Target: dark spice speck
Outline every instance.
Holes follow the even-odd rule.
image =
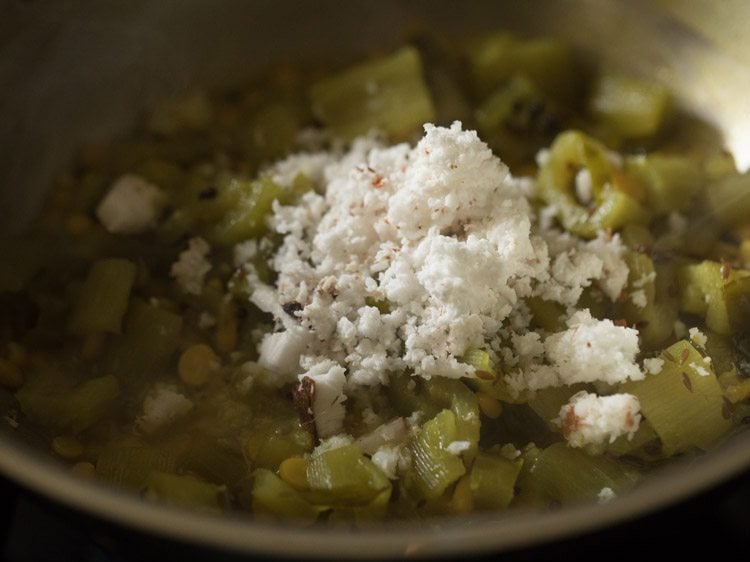
[[[199,192],[198,196],[199,200],[211,200],[215,199],[218,194],[218,189],[212,186],[208,186]]]
[[[287,315],[294,317],[296,317],[296,313],[302,310],[303,306],[298,302],[294,302],[283,303],[282,308]]]

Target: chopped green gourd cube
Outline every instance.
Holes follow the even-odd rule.
[[[16,394],[23,413],[33,421],[55,429],[77,433],[89,428],[112,411],[120,393],[120,385],[114,376],[108,375],[86,381],[73,387],[60,375],[49,377],[42,375],[38,378],[24,385]]]
[[[554,431],[559,432],[559,426],[555,424],[551,421],[559,416],[560,410],[570,399],[575,394],[580,391],[592,391],[591,385],[585,384],[575,384],[541,389],[536,391],[533,396],[528,402],[528,406]]]
[[[627,224],[648,222],[649,214],[639,201],[640,194],[638,186],[634,181],[615,168],[608,158],[606,148],[593,139],[578,131],[566,131],[558,136],[552,144],[548,158],[539,171],[538,182],[541,199],[558,209],[560,221],[565,229],[584,238],[593,238],[598,231],[620,228]],[[582,180],[581,173],[586,173],[586,178]]]
[[[750,173],[740,174],[731,174],[717,181],[706,187],[705,192],[709,207],[713,215],[720,224],[725,227],[731,227],[746,222],[750,212]]]
[[[319,82],[312,87],[311,96],[314,113],[342,139],[350,140],[373,129],[383,130],[392,140],[403,140],[408,138],[424,124],[435,120],[435,112],[430,94],[422,77],[422,64],[418,50],[407,46],[386,58],[360,64]]]
[[[687,209],[695,196],[703,185],[704,179],[699,166],[693,161],[683,156],[653,154],[627,159],[625,167],[626,171],[639,178],[646,189],[646,202],[650,210],[656,215],[666,214],[672,211],[683,211]]]
[[[477,348],[470,348],[463,354],[462,361],[474,367],[475,372],[484,373],[491,373],[494,371],[494,367],[492,363],[488,352]]]
[[[489,94],[498,85],[516,75],[525,76],[548,96],[572,106],[578,95],[577,86],[580,82],[572,50],[570,46],[558,40],[545,38],[528,40],[519,40],[503,31],[486,38],[478,43],[467,53],[469,66],[477,92],[480,96]]]
[[[258,390],[250,395],[250,404],[258,421],[253,426],[247,438],[244,449],[245,456],[250,464],[255,468],[267,468],[275,471],[281,462],[290,457],[304,455],[312,450],[314,445],[312,435],[301,426],[299,414],[292,404],[279,394],[271,392],[265,392]]]
[[[750,326],[750,273],[745,270],[733,271],[728,274],[726,282],[722,286],[722,297],[727,310],[730,329],[733,334],[743,333],[747,333]],[[724,272],[728,266],[724,265]]]
[[[639,451],[646,445],[656,442],[660,438],[651,425],[648,420],[642,419],[638,429],[632,438],[628,435],[622,435],[613,442],[608,444],[607,449],[607,453],[617,457],[625,455],[638,456]]]
[[[406,477],[406,487],[418,496],[425,499],[434,499],[443,494],[447,487],[465,474],[466,470],[461,458],[448,450],[449,445],[458,440],[458,434],[455,414],[449,410],[444,410],[424,424],[419,434],[410,445],[412,457],[412,466]]]
[[[650,137],[658,133],[663,124],[669,103],[669,93],[665,86],[630,77],[604,73],[595,84],[593,93],[589,103],[591,113],[621,137],[630,139]]]
[[[152,158],[140,164],[135,170],[136,173],[161,188],[173,191],[178,191],[182,188],[186,181],[186,175],[184,171],[174,163],[166,160],[156,158]]]
[[[705,316],[707,328],[721,335],[729,335],[736,329],[741,329],[748,324],[744,314],[748,309],[748,291],[750,291],[750,272],[743,270],[732,270],[728,265],[709,260],[705,260],[699,263],[684,265],[678,269],[678,278],[680,290],[680,307],[683,312]]]
[[[645,316],[649,314],[649,309],[653,308],[656,302],[656,274],[653,261],[648,255],[634,251],[626,251],[623,255],[623,259],[627,265],[629,272],[627,285],[623,294],[624,300],[621,304],[622,315],[632,324],[642,323],[646,321]],[[640,324],[644,326],[648,324]]]
[[[565,316],[565,307],[559,303],[553,301],[545,300],[539,297],[531,297],[526,299],[526,303],[532,315],[534,325],[550,332],[558,332],[563,330],[565,326],[564,320]]]
[[[294,520],[308,523],[312,523],[317,519],[320,509],[314,506],[304,499],[300,493],[268,469],[258,469],[253,472],[252,504],[254,511],[259,514],[269,514],[285,520]]]
[[[424,380],[419,377],[414,377],[407,373],[394,373],[389,376],[389,384],[386,389],[389,398],[398,412],[403,416],[408,416],[416,412],[422,412],[423,416],[428,419],[434,417],[443,407],[436,404],[423,391]]]
[[[97,475],[106,481],[136,489],[143,488],[150,474],[155,471],[171,472],[175,470],[177,462],[175,457],[162,449],[144,446],[109,446],[99,454],[96,464]]]
[[[329,516],[328,520],[331,521],[358,522],[380,520],[385,517],[388,511],[392,490],[389,488],[379,494],[367,504],[363,506],[340,506],[334,507]]]
[[[248,469],[246,462],[239,451],[223,445],[216,440],[205,436],[199,436],[192,443],[183,463],[185,469],[198,475],[211,482],[222,483],[232,486],[247,475]]]
[[[623,243],[630,249],[641,252],[653,247],[654,243],[654,238],[647,226],[639,224],[630,224],[624,226],[620,233]]]
[[[106,372],[114,374],[129,382],[135,382],[151,375],[158,374],[167,368],[176,351],[179,344],[182,325],[182,318],[177,314],[138,299],[133,299],[124,320],[124,333],[113,341],[103,360],[103,366]]]
[[[103,259],[95,262],[92,266],[80,290],[79,297],[70,317],[68,325],[68,333],[75,335],[84,335],[103,332],[116,333],[121,333],[122,320],[127,308],[129,295],[135,279],[136,265],[126,259]]]
[[[637,323],[639,327],[639,335],[642,350],[654,350],[661,349],[668,340],[673,337],[675,322],[678,318],[678,312],[679,304],[675,289],[677,273],[677,266],[674,262],[662,263],[656,263],[652,262],[656,276],[655,281],[655,295],[653,301],[649,301],[643,309],[631,309],[632,316],[626,315],[630,321]],[[648,266],[644,266],[644,270],[648,271]]]
[[[462,453],[465,458],[470,459],[476,454],[481,424],[478,403],[475,393],[459,380],[442,377],[434,377],[424,383],[425,392],[436,405],[449,407],[455,416],[456,426],[456,440],[468,442],[470,446]]]
[[[723,393],[710,364],[703,361],[703,357],[688,341],[677,341],[660,355],[665,362],[661,371],[657,374],[647,376],[644,380],[625,383],[620,387],[620,391],[635,395],[639,400],[642,412],[661,439],[665,454],[669,455],[696,447],[703,449],[710,447],[731,428],[732,422],[725,414]]]
[[[636,291],[643,291],[645,299],[647,303],[653,303],[656,296],[656,279],[657,275],[652,258],[643,253],[631,251],[624,252],[623,258],[628,267],[629,271],[627,285],[627,289],[631,295]]]
[[[522,458],[515,460],[509,460],[501,456],[485,453],[479,453],[473,463],[469,477],[469,485],[475,506],[480,509],[502,509],[507,508],[513,498],[515,484],[523,464]]]
[[[312,188],[312,184],[304,175],[299,175],[288,188],[274,182],[269,175],[250,181],[233,179],[223,188],[218,204],[225,207],[225,211],[218,221],[213,225],[209,234],[211,241],[217,244],[229,246],[250,238],[258,237],[267,231],[266,219],[272,209],[273,202],[277,200],[282,204],[288,204],[296,200],[298,196]]]
[[[271,103],[260,109],[253,117],[248,130],[248,148],[251,157],[259,163],[263,163],[282,156],[293,148],[297,134],[302,127],[303,121],[303,107],[288,101]]]
[[[464,354],[462,361],[475,367],[475,377],[471,379],[466,379],[466,384],[471,388],[498,400],[505,402],[513,403],[518,401],[518,397],[514,396],[500,372],[491,364],[489,355],[486,351],[474,348],[470,348]]]
[[[311,434],[294,421],[297,425],[286,431],[274,431],[270,428],[265,432],[254,435],[252,439],[257,439],[259,435],[263,435],[259,448],[251,458],[254,467],[276,469],[283,460],[290,457],[308,453],[313,447],[313,442]]]
[[[500,87],[481,104],[475,112],[475,119],[480,135],[504,161],[513,167],[515,163],[527,161],[532,158],[540,146],[546,146],[558,130],[560,120],[556,110],[529,80],[523,76],[514,76],[511,80]]]
[[[307,466],[306,474],[309,485],[311,498],[315,498],[314,502],[319,504],[352,506],[368,504],[383,492],[390,494],[391,484],[389,480],[376,465],[361,453],[358,448],[352,445],[342,447],[322,452],[311,457]]]
[[[559,442],[551,445],[539,453],[529,473],[524,476],[522,486],[524,494],[536,498],[543,499],[549,502],[562,502],[597,498],[604,488],[608,488],[614,492],[619,492],[635,483],[639,475],[606,456],[592,456],[581,450],[572,448],[563,443]]]
[[[735,351],[733,343],[730,337],[718,334],[707,329],[704,333],[707,339],[705,347],[706,354],[711,358],[711,364],[717,376],[735,369]]]
[[[190,475],[181,475],[159,471],[154,471],[148,477],[146,481],[145,497],[154,500],[196,508],[202,508],[214,511],[221,511],[222,497],[226,490],[225,486],[221,486],[209,483]]]

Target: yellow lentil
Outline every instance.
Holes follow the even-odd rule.
[[[217,348],[223,353],[228,353],[232,351],[236,348],[238,340],[238,323],[236,309],[232,302],[223,302],[219,310],[215,335],[215,340]]]
[[[55,454],[67,460],[73,460],[81,456],[84,450],[83,444],[76,438],[71,436],[62,435],[55,437],[52,441],[52,449]]]
[[[452,511],[457,514],[465,514],[470,513],[473,509],[473,499],[470,486],[469,474],[467,474],[460,478],[456,484],[450,503]]]
[[[278,471],[280,478],[295,488],[304,490],[309,488],[309,483],[307,477],[307,468],[308,464],[307,460],[301,457],[290,457],[281,462]]]
[[[74,464],[71,468],[72,472],[80,476],[87,478],[94,478],[96,475],[96,470],[95,466],[90,462],[82,461]]]
[[[180,356],[178,363],[178,374],[181,380],[188,386],[196,387],[204,385],[218,370],[220,366],[219,359],[211,347],[205,344],[200,343],[188,347]]]

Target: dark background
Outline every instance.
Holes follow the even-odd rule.
[[[462,559],[469,561],[530,561],[534,560],[577,561],[595,560],[602,562],[627,559],[636,562],[652,559],[655,554],[662,560],[677,561],[694,559],[697,553],[714,553],[708,562],[716,560],[750,560],[750,471],[715,489],[673,507],[638,520],[596,533],[520,551]],[[151,560],[190,562],[194,560],[225,562],[248,559],[230,553],[213,551],[138,534],[98,521],[52,503],[0,478],[0,538],[3,560],[8,562],[27,561],[125,562]],[[268,560],[268,556],[260,556],[250,560]]]

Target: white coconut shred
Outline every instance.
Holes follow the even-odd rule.
[[[325,392],[328,403],[333,391],[342,393],[328,420],[325,404],[316,405],[316,424],[332,436],[340,426],[341,405],[348,390],[365,385],[387,384],[390,373],[407,371],[418,377],[473,377],[475,368],[461,360],[468,348],[481,348],[517,368],[507,378],[515,392],[584,380],[611,383],[644,377],[636,359],[638,352],[637,332],[576,310],[575,305],[585,288],[595,285],[604,298],[617,300],[629,277],[619,236],[601,233],[595,240],[583,241],[550,227],[542,228],[528,199],[529,180],[515,178],[479,137],[456,122],[449,128],[425,125],[425,135],[414,148],[406,144],[385,146],[372,136],[355,140],[348,151],[296,155],[274,166],[278,180],[293,178],[295,161],[318,182],[318,190],[306,193],[296,205],[275,205],[269,226],[284,239],[270,263],[277,274],[276,286],[263,285],[250,262],[244,264],[252,291],[251,302],[275,317],[276,331],[261,342],[259,362],[283,384],[305,376],[336,372],[336,383]],[[524,300],[534,295],[563,305],[568,328],[559,334],[530,330],[531,316]]]

